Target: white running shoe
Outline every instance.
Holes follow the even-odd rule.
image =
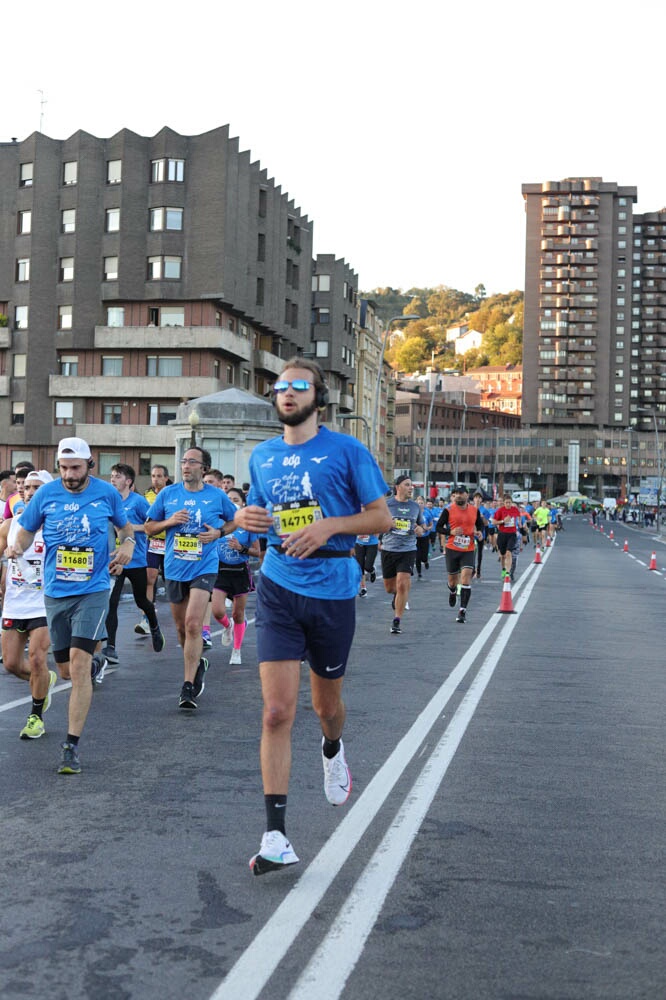
[[[228,626],[222,628],[221,641],[222,646],[227,647],[231,645],[233,640],[233,622],[230,622]]]
[[[279,831],[275,830],[263,833],[259,853],[250,859],[249,866],[254,875],[261,875],[272,870],[278,870],[287,866],[297,863],[299,860],[286,836]]]
[[[322,758],[325,778],[324,783],[325,795],[330,804],[337,806],[343,805],[348,799],[352,789],[352,777],[345,758],[343,743],[341,739],[339,753],[330,760],[323,755],[323,748],[324,738],[322,738]]]
[[[240,665],[242,662],[241,653],[241,649],[234,648],[232,651],[229,663],[232,665]]]
[[[150,633],[150,627],[146,616],[144,615],[140,622],[137,623],[134,627],[134,631],[138,636],[143,637],[147,637]]]
[[[47,711],[50,706],[51,702],[51,690],[57,682],[57,675],[55,671],[49,669],[49,686],[43,708],[43,714]]]
[[[405,611],[411,610],[410,609],[409,602],[406,602],[405,607]]]

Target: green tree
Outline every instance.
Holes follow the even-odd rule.
[[[427,342],[423,337],[417,336],[406,338],[393,350],[393,361],[398,370],[406,372],[412,372],[423,368],[429,364],[430,360],[430,352]]]

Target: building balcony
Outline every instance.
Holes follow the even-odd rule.
[[[131,400],[142,399],[158,400],[167,399],[188,399],[210,394],[219,390],[222,386],[218,380],[212,377],[160,376],[132,377],[100,376],[71,376],[49,375],[49,396],[57,398],[87,398]]]
[[[95,338],[94,345],[97,349],[161,351],[166,350],[175,350],[179,351],[208,349],[223,352],[239,360],[250,362],[252,355],[252,346],[248,339],[222,327],[100,327],[95,327]]]
[[[0,377],[0,397],[9,396],[9,376],[5,375]]]
[[[339,408],[344,412],[351,413],[354,409],[354,397],[348,394],[341,393],[340,397]]]
[[[279,375],[283,365],[283,360],[277,356],[265,350],[253,350],[253,362],[255,371],[263,372],[271,376],[275,376]]]
[[[76,423],[76,435],[80,436],[93,447],[138,448],[142,450],[163,451],[171,451],[174,447],[174,428],[163,425],[155,426],[124,424],[98,424]]]
[[[0,327],[0,349],[7,349],[11,347],[11,330],[7,327]]]

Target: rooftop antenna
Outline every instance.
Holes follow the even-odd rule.
[[[41,133],[43,131],[44,107],[47,102],[44,96],[44,91],[40,89],[37,92],[41,94],[40,104],[39,132]]]

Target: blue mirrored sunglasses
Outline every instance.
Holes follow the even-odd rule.
[[[295,391],[300,392],[306,391],[311,388],[311,384],[309,381],[302,379],[297,379],[290,382],[282,380],[276,382],[273,386],[273,391],[276,393],[281,393],[286,391],[291,386]]]

